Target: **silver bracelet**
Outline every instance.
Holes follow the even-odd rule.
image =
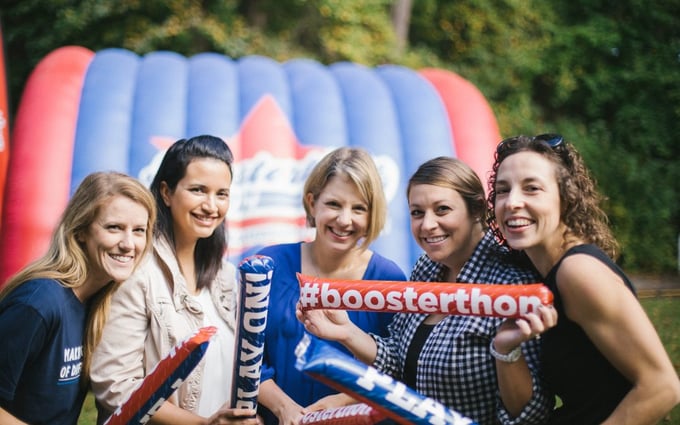
[[[491,340],[489,348],[491,354],[494,358],[503,362],[510,363],[516,362],[520,357],[522,353],[521,346],[515,348],[507,354],[502,354],[497,352],[494,347],[494,341],[492,338]]]

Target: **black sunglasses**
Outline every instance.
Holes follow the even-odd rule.
[[[546,143],[550,148],[554,149],[562,145],[564,140],[563,136],[556,134],[541,134],[536,136],[530,137],[530,141],[532,142],[536,141]],[[511,148],[513,144],[514,144],[521,139],[518,136],[509,138],[503,140],[497,145],[496,152],[500,154]]]

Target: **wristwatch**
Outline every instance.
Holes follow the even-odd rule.
[[[510,363],[516,362],[520,357],[522,353],[521,346],[516,347],[516,348],[506,354],[502,354],[496,351],[494,347],[494,340],[492,339],[490,343],[489,349],[491,354],[494,358],[503,362]]]

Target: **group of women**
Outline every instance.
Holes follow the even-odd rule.
[[[0,337],[6,346],[0,355],[0,424],[76,424],[87,390],[93,391],[102,424],[173,347],[203,325],[218,328],[200,364],[151,418],[150,424],[177,424],[296,425],[306,412],[357,402],[294,369],[295,347],[305,333],[310,333],[481,424],[654,424],[680,402],[680,380],[658,336],[637,299],[632,284],[614,261],[618,249],[599,204],[601,198],[575,147],[558,135],[520,136],[504,140],[497,146],[487,197],[479,177],[466,164],[454,158],[438,157],[423,163],[408,181],[407,196],[413,237],[424,252],[410,273],[410,281],[516,285],[542,281],[553,291],[555,303],[517,319],[457,315],[300,310],[296,272],[314,276],[352,280],[407,280],[397,264],[369,248],[385,226],[387,208],[379,173],[369,153],[359,148],[339,148],[329,153],[314,167],[305,184],[302,199],[308,225],[316,229],[314,240],[265,247],[260,253],[274,261],[257,411],[231,407],[230,395],[236,321],[236,270],[224,257],[227,240],[225,226],[232,180],[232,153],[221,139],[205,135],[175,142],[165,155],[149,191],[133,178],[117,173],[94,173],[84,180],[68,204],[46,254],[7,281],[0,292]]]

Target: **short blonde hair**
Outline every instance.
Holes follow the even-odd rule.
[[[346,176],[355,184],[362,198],[369,208],[369,219],[367,231],[362,247],[366,248],[377,239],[384,227],[387,215],[387,204],[381,178],[376,165],[369,153],[364,149],[353,147],[342,147],[332,151],[322,158],[312,170],[305,183],[302,198],[305,211],[307,224],[311,227],[317,226],[311,213],[311,206],[307,198],[307,194],[312,194],[313,199],[317,200],[320,194],[332,176]]]

